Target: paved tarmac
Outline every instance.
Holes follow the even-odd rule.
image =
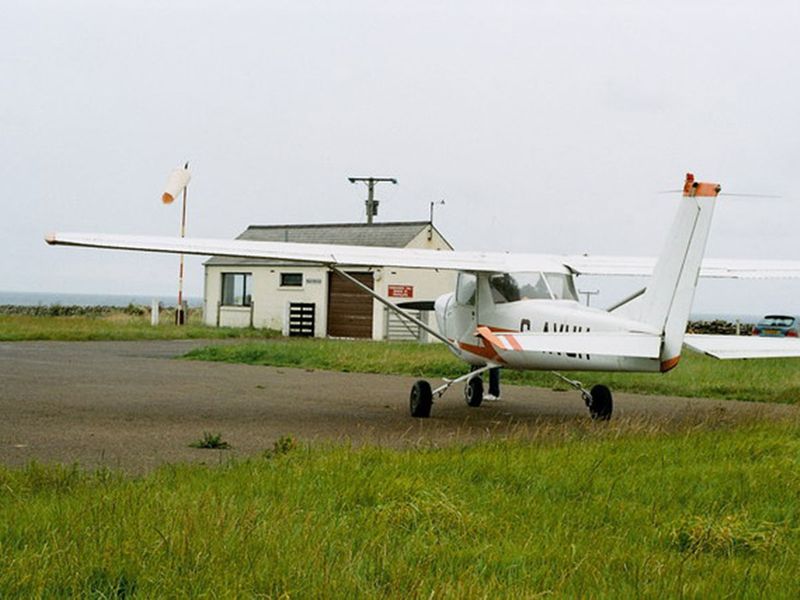
[[[230,457],[258,454],[284,434],[315,443],[344,441],[395,446],[460,442],[528,431],[555,424],[589,419],[578,393],[514,386],[503,386],[503,400],[472,409],[464,403],[460,386],[435,404],[431,419],[412,419],[408,413],[408,393],[415,378],[175,360],[190,349],[219,342],[184,340],[122,342],[30,342],[0,343],[0,464],[20,466],[31,461],[77,463],[89,468],[101,466],[118,467],[130,472],[144,472],[166,462],[187,461],[215,463]],[[639,395],[616,393],[614,419],[638,423],[654,420],[799,418],[800,408],[792,406]],[[218,432],[234,446],[229,452],[191,449],[187,444],[200,438],[204,431]]]

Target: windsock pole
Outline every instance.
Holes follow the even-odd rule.
[[[184,325],[186,321],[186,316],[184,312],[183,297],[184,263],[184,254],[181,252],[180,257],[178,287],[177,307],[176,316],[176,325]],[[180,238],[185,238],[186,226],[187,196],[188,185],[183,187],[182,209],[182,213],[180,233]],[[183,168],[188,170],[189,163],[187,162]]]

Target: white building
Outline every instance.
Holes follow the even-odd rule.
[[[260,259],[213,257],[205,263],[204,318],[207,325],[243,327],[250,326],[277,329],[288,335],[351,337],[382,339],[426,339],[425,332],[401,319],[352,283],[321,265],[309,265]],[[447,251],[454,249],[430,222],[416,222],[251,226],[236,239],[246,240],[282,241],[404,248],[422,248]],[[393,302],[430,301],[454,289],[455,275],[452,271],[387,268],[365,269],[361,267],[345,271]],[[411,311],[414,315],[436,327],[428,311]]]

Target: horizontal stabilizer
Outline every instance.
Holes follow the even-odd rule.
[[[693,349],[719,359],[775,358],[782,357],[800,357],[800,339],[788,337],[770,337],[748,336],[687,334],[684,339],[684,344]]]
[[[618,356],[642,358],[659,358],[661,341],[660,336],[650,334],[621,332],[573,333],[505,333],[493,332],[487,327],[478,327],[478,334],[482,337],[506,360],[512,353],[539,353],[543,352],[569,354]]]

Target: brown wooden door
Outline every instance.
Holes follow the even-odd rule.
[[[373,298],[367,293],[348,280],[334,272],[329,272],[328,291],[328,302],[327,335],[336,337],[372,338],[373,313]],[[374,289],[373,274],[361,272],[348,272],[348,274],[371,289]]]

